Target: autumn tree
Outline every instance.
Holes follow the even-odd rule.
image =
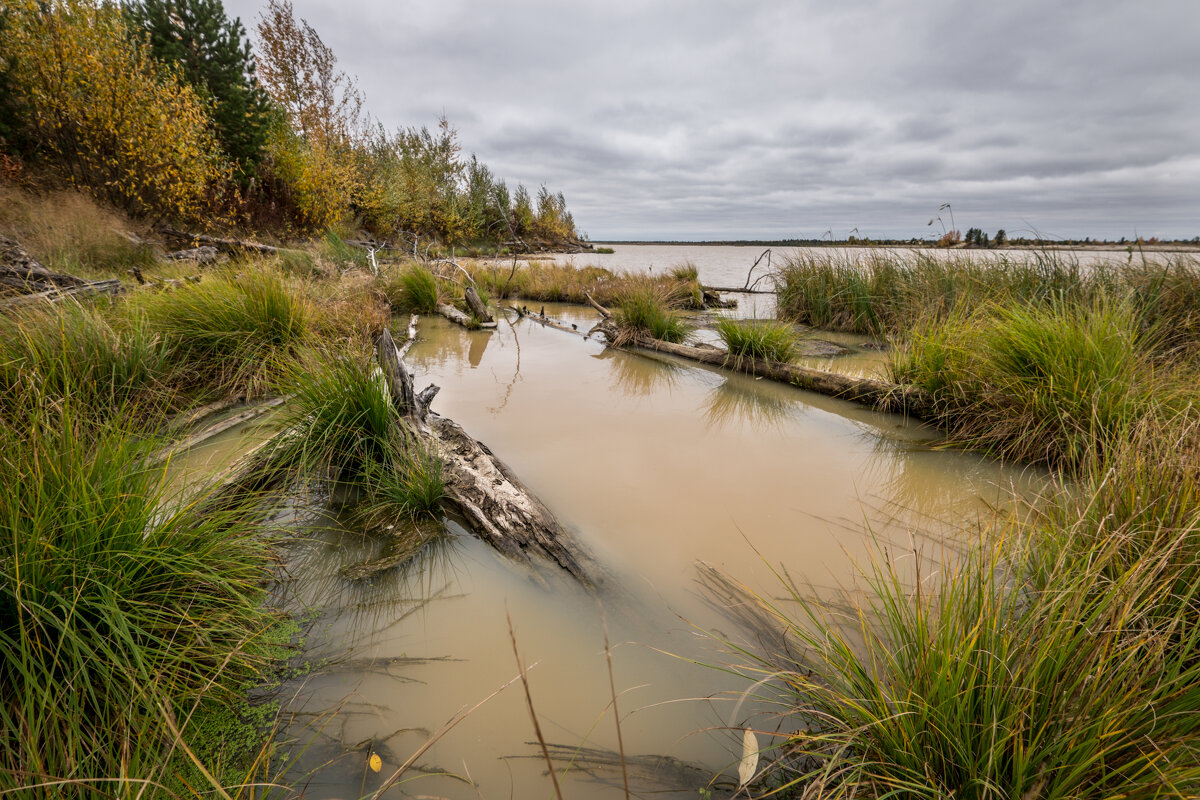
[[[12,93],[22,112],[18,122],[24,135],[61,167],[67,178],[133,213],[185,216],[201,213],[212,193],[228,176],[203,103],[193,90],[132,43],[119,9],[85,0],[13,0],[7,4],[8,21],[0,35],[0,50],[14,61]]]
[[[463,166],[456,130],[442,117],[436,133],[425,127],[400,129],[390,134],[378,125],[367,138],[364,148],[366,155],[361,161],[362,189],[355,198],[355,206],[367,227],[387,237],[399,234],[431,236],[455,242],[470,238],[474,231],[470,216],[470,198],[462,193]]]
[[[358,131],[364,100],[354,81],[337,67],[337,57],[305,19],[296,20],[291,3],[286,0],[270,0],[257,25],[259,59],[258,64],[259,78],[273,100],[283,108],[294,127],[305,139],[348,143]]]
[[[126,5],[125,10],[132,27],[144,36],[155,58],[178,69],[181,76],[201,95],[212,100],[211,115],[223,150],[243,176],[249,176],[262,158],[271,119],[271,110],[266,92],[258,85],[251,47],[239,18],[227,19],[221,0],[135,0]]]
[[[284,114],[268,134],[268,169],[286,200],[291,203],[300,226],[318,231],[348,216],[353,198],[365,193],[360,167],[363,161],[362,96],[352,80],[337,68],[337,58],[307,21],[296,19],[291,3],[286,0],[268,0],[267,9],[261,14],[256,29],[258,40],[257,72],[262,85]]]

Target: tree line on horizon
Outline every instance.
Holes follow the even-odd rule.
[[[127,0],[121,6],[99,0],[13,0],[0,8],[0,156],[7,172],[46,172],[142,218],[214,222],[272,229],[282,234],[361,229],[391,241],[435,240],[448,244],[519,242],[534,247],[579,240],[579,233],[563,196],[542,185],[534,195],[520,183],[513,191],[474,155],[464,158],[455,128],[443,117],[436,126],[387,129],[365,111],[365,97],[312,26],[295,15],[289,0],[269,0],[257,23],[253,46],[239,18],[229,19],[220,0]]]

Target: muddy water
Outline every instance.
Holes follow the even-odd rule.
[[[600,588],[588,593],[548,566],[522,567],[498,555],[453,525],[412,565],[365,582],[342,579],[339,570],[375,556],[384,546],[328,514],[314,518],[289,551],[283,596],[311,620],[305,647],[315,666],[286,687],[285,706],[298,717],[290,733],[301,742],[292,778],[308,772],[306,797],[354,797],[373,792],[387,775],[460,711],[482,701],[516,676],[510,620],[545,740],[576,754],[562,793],[569,798],[623,798],[620,771],[602,765],[617,748],[604,643],[609,637],[625,750],[636,792],[694,798],[714,773],[737,771],[741,726],[777,727],[767,707],[740,697],[747,684],[694,662],[724,663],[721,646],[698,630],[717,630],[737,641],[743,634],[712,607],[697,584],[699,561],[716,566],[762,592],[779,595],[774,566],[821,593],[859,584],[855,562],[866,566],[882,544],[895,553],[918,548],[938,561],[944,542],[961,542],[976,523],[1041,481],[974,456],[932,449],[933,433],[920,426],[780,385],[668,360],[605,351],[601,345],[524,320],[487,332],[466,332],[438,318],[422,318],[420,340],[409,356],[419,388],[432,381],[442,387],[433,409],[454,418],[508,463],[595,558]],[[501,691],[430,748],[389,796],[517,798],[553,796],[519,682]],[[578,308],[547,306],[547,311],[586,330],[594,318]],[[372,750],[383,760],[379,775],[366,768]]]

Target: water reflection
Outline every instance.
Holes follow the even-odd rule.
[[[703,410],[706,425],[709,429],[745,425],[758,430],[781,428],[785,422],[798,412],[797,400],[772,391],[763,391],[744,380],[730,378],[722,382],[710,392]]]
[[[341,634],[335,639],[322,638],[326,645],[318,657],[333,662],[360,649],[366,639],[377,639],[432,602],[455,597],[449,588],[453,582],[459,538],[450,528],[462,529],[447,520],[409,524],[436,525],[441,531],[430,538],[416,555],[365,578],[356,577],[356,568],[386,559],[394,544],[388,536],[370,535],[355,526],[347,514],[319,510],[289,548],[285,566],[286,578],[277,592],[283,606],[294,613],[325,626],[336,626]]]
[[[674,362],[655,358],[632,355],[609,349],[605,349],[599,353],[592,355],[594,359],[608,363],[612,385],[629,397],[648,397],[660,391],[671,392],[677,385],[686,368]]]
[[[877,430],[866,433],[870,446],[866,451],[863,471],[870,479],[871,493],[882,502],[874,518],[925,530],[971,532],[985,525],[1029,511],[1033,501],[1051,481],[1050,475],[1045,470],[1033,467],[1005,467],[980,454],[948,451],[933,443],[879,436]]]
[[[474,333],[470,335],[470,343],[468,353],[468,362],[472,368],[478,368],[483,359],[483,355],[488,345],[492,338],[493,330],[487,330]]]

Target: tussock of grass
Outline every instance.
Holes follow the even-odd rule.
[[[674,343],[683,342],[692,330],[680,313],[672,306],[670,296],[659,287],[648,281],[632,285],[620,297],[613,317],[622,336],[631,338],[640,333],[647,334],[656,339]]]
[[[368,464],[364,475],[367,492],[360,509],[361,517],[378,526],[385,520],[431,518],[437,518],[445,491],[445,483],[442,463],[437,454],[427,450],[415,441],[409,441],[406,447],[393,447],[390,457],[385,462],[373,461]]]
[[[796,334],[789,324],[766,320],[755,321],[721,318],[716,321],[716,331],[733,357],[748,357],[781,362],[793,361],[798,351]]]
[[[193,706],[206,698],[229,703],[237,689],[266,662],[254,643],[274,619],[264,605],[268,561],[263,537],[240,522],[237,510],[198,518],[164,489],[163,474],[145,466],[152,443],[133,437],[124,420],[99,427],[78,424],[84,413],[69,399],[54,406],[37,406],[0,422],[0,481],[8,488],[0,498],[0,630],[0,791],[58,779],[80,782],[81,786],[52,786],[25,796],[86,795],[90,780],[126,777],[171,783],[177,779],[166,763],[175,741],[168,718],[188,735],[187,718]],[[105,794],[115,786],[100,782],[92,788]]]
[[[161,406],[174,365],[171,344],[152,331],[144,316],[103,307],[84,306],[71,301],[56,305],[19,309],[0,316],[0,406],[10,414],[40,400],[56,402],[68,397],[91,415],[106,417],[134,405],[142,405],[146,414]]]
[[[311,340],[314,315],[305,292],[282,277],[278,272],[265,269],[249,269],[242,274],[214,274],[198,284],[189,284],[174,291],[137,297],[136,307],[145,314],[151,326],[173,345],[175,355],[190,371],[189,384],[209,387],[227,392],[242,388],[257,392],[267,386],[277,361]]]
[[[1164,546],[1127,565],[1119,556],[1120,547],[1101,544],[1084,559],[1081,548],[1059,550],[1015,537],[984,546],[914,593],[912,579],[888,563],[875,568],[872,600],[844,614],[832,612],[789,584],[787,601],[775,601],[737,589],[789,645],[746,662],[748,678],[768,678],[781,691],[776,698],[800,732],[776,738],[771,749],[773,783],[831,798],[872,796],[943,797],[1151,798],[1192,796],[1200,781],[1200,718],[1191,711],[1200,700],[1200,632],[1193,620],[1200,607],[1198,583],[1180,583],[1180,560],[1170,555],[1177,546],[1187,546],[1195,573],[1195,544],[1182,544],[1194,531],[1172,531]],[[1064,536],[1091,536],[1069,529]]]
[[[372,360],[364,356],[339,353],[322,353],[292,367],[280,384],[280,392],[293,395],[283,422],[293,433],[278,446],[276,458],[288,467],[312,474],[340,473],[349,477],[358,477],[369,463],[386,461],[398,442],[396,415],[384,377]]]
[[[995,307],[927,326],[911,334],[907,348],[893,353],[890,368],[895,381],[922,387],[934,396],[940,418],[953,440],[1007,457],[1074,467],[1123,438],[1135,422],[1170,408],[1178,393],[1172,382],[1158,377],[1149,355],[1152,345],[1139,316],[1126,306],[1101,301],[1093,306]]]
[[[440,300],[440,293],[436,278],[428,269],[415,264],[411,264],[398,271],[392,270],[380,277],[379,286],[395,311],[430,314],[435,313]]]
[[[669,278],[680,283],[694,283],[698,281],[698,268],[692,261],[686,261],[672,267],[668,272]]]
[[[293,433],[277,445],[273,457],[275,463],[293,470],[299,475],[316,476],[360,488],[362,495],[362,513],[375,522],[387,515],[415,517],[436,515],[443,493],[442,463],[435,453],[426,452],[417,441],[397,424],[396,412],[383,374],[370,358],[329,352],[292,370],[282,388],[293,396],[285,422]]]

